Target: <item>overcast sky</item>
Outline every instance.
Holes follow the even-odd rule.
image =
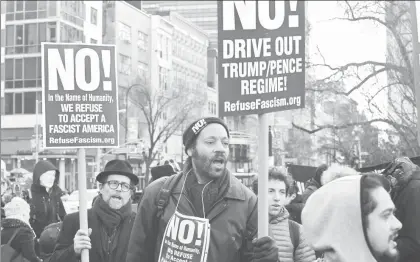
[[[344,65],[350,62],[360,62],[370,60],[381,62],[385,62],[386,46],[386,33],[383,27],[378,26],[370,22],[361,22],[359,23],[343,21],[327,21],[334,17],[343,17],[343,13],[344,9],[335,1],[309,1],[308,10],[308,17],[311,24],[311,31],[309,41],[309,51],[312,61],[322,63],[318,54],[317,45],[325,58],[327,63],[334,66]],[[367,104],[362,101],[363,96],[356,93],[352,96],[359,102],[359,110],[366,108]],[[386,100],[384,96],[380,96],[381,107],[386,110]],[[317,78],[321,77],[326,72],[318,71],[316,75]],[[347,90],[353,86],[353,83],[347,83]],[[386,83],[386,75],[379,82]]]

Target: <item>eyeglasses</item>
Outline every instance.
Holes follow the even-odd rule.
[[[111,189],[116,190],[121,184],[121,191],[123,192],[127,192],[132,189],[131,185],[124,182],[119,183],[121,182],[113,180],[112,180],[106,182]]]

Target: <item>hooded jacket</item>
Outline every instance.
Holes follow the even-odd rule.
[[[38,239],[42,232],[47,225],[58,222],[63,220],[66,213],[61,199],[62,191],[58,186],[59,172],[57,168],[53,164],[48,161],[40,161],[34,166],[33,177],[33,183],[31,186],[31,191],[32,195],[31,204],[30,222]],[[45,187],[40,185],[40,179],[41,175],[50,170],[56,171],[56,177],[53,186],[48,193]]]
[[[367,237],[364,232],[362,220],[361,191],[361,180],[363,176],[348,176],[333,181],[323,186],[312,194],[309,198],[302,212],[302,218],[303,226],[306,238],[315,250],[324,252],[324,261],[331,262],[353,262],[357,261],[364,262],[377,262],[368,246]]]
[[[312,262],[316,259],[314,251],[310,247],[305,239],[302,226],[299,226],[299,243],[297,247],[293,246],[289,224],[289,213],[284,207],[277,217],[271,218],[269,226],[269,233],[272,238],[276,241],[276,243],[279,248],[279,261],[284,262]]]

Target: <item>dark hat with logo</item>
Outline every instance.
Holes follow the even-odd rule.
[[[134,185],[137,185],[139,182],[139,178],[133,173],[133,169],[128,161],[115,159],[108,162],[105,167],[103,171],[97,175],[96,180],[99,182],[103,182],[107,176],[112,175],[122,175],[127,177],[131,180]]]
[[[201,131],[208,125],[214,123],[220,124],[221,125],[225,128],[229,138],[229,130],[227,126],[224,122],[224,121],[219,118],[215,117],[208,117],[206,118],[202,118],[193,122],[184,132],[183,135],[183,144],[185,148],[185,152],[186,152],[196,139]]]

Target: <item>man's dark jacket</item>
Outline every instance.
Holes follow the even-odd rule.
[[[61,199],[62,193],[61,189],[58,187],[59,173],[56,167],[48,161],[40,161],[34,166],[33,179],[33,183],[31,186],[31,190],[32,198],[30,202],[31,209],[30,214],[30,223],[38,239],[42,232],[47,225],[61,221],[62,221],[66,213]],[[48,193],[45,187],[40,185],[40,178],[42,174],[53,169],[56,173],[56,178],[53,186]]]
[[[118,244],[113,255],[115,258],[109,259],[109,255],[104,253],[105,252],[101,244],[102,240],[101,234],[102,226],[97,214],[93,209],[88,209],[88,227],[92,229],[90,237],[92,247],[89,251],[89,262],[124,262],[126,257],[129,239],[135,217],[135,213],[131,211],[131,216],[129,216],[122,222],[121,226],[118,227],[121,231],[118,236]],[[79,217],[79,212],[68,214],[65,218],[62,225],[62,229],[59,234],[55,250],[51,257],[49,262],[77,262],[81,259],[76,256],[74,249],[74,238],[77,232],[80,228]],[[130,201],[129,205],[131,205]]]
[[[403,225],[398,234],[399,236],[397,240],[398,248],[400,255],[400,261],[409,262],[420,262],[420,171],[418,171],[413,173],[412,177],[406,186],[393,193],[393,200],[397,209],[396,216]]]
[[[257,197],[252,191],[244,186],[239,180],[228,172],[228,177],[230,184],[224,196],[221,197],[206,215],[211,225],[210,241],[207,262],[252,262],[252,246],[251,241],[256,236],[258,228],[257,223]],[[182,192],[184,177],[180,179],[178,183],[174,188],[171,193],[168,204],[164,210],[163,214],[155,225],[157,208],[156,201],[157,196],[167,177],[163,177],[150,184],[146,189],[142,200],[139,206],[129,243],[127,258],[126,262],[154,262],[158,261],[159,252],[165,228],[169,220],[174,213],[176,205],[181,195],[178,211],[182,214],[190,216],[198,216],[194,211],[193,202],[189,197],[186,189]]]

